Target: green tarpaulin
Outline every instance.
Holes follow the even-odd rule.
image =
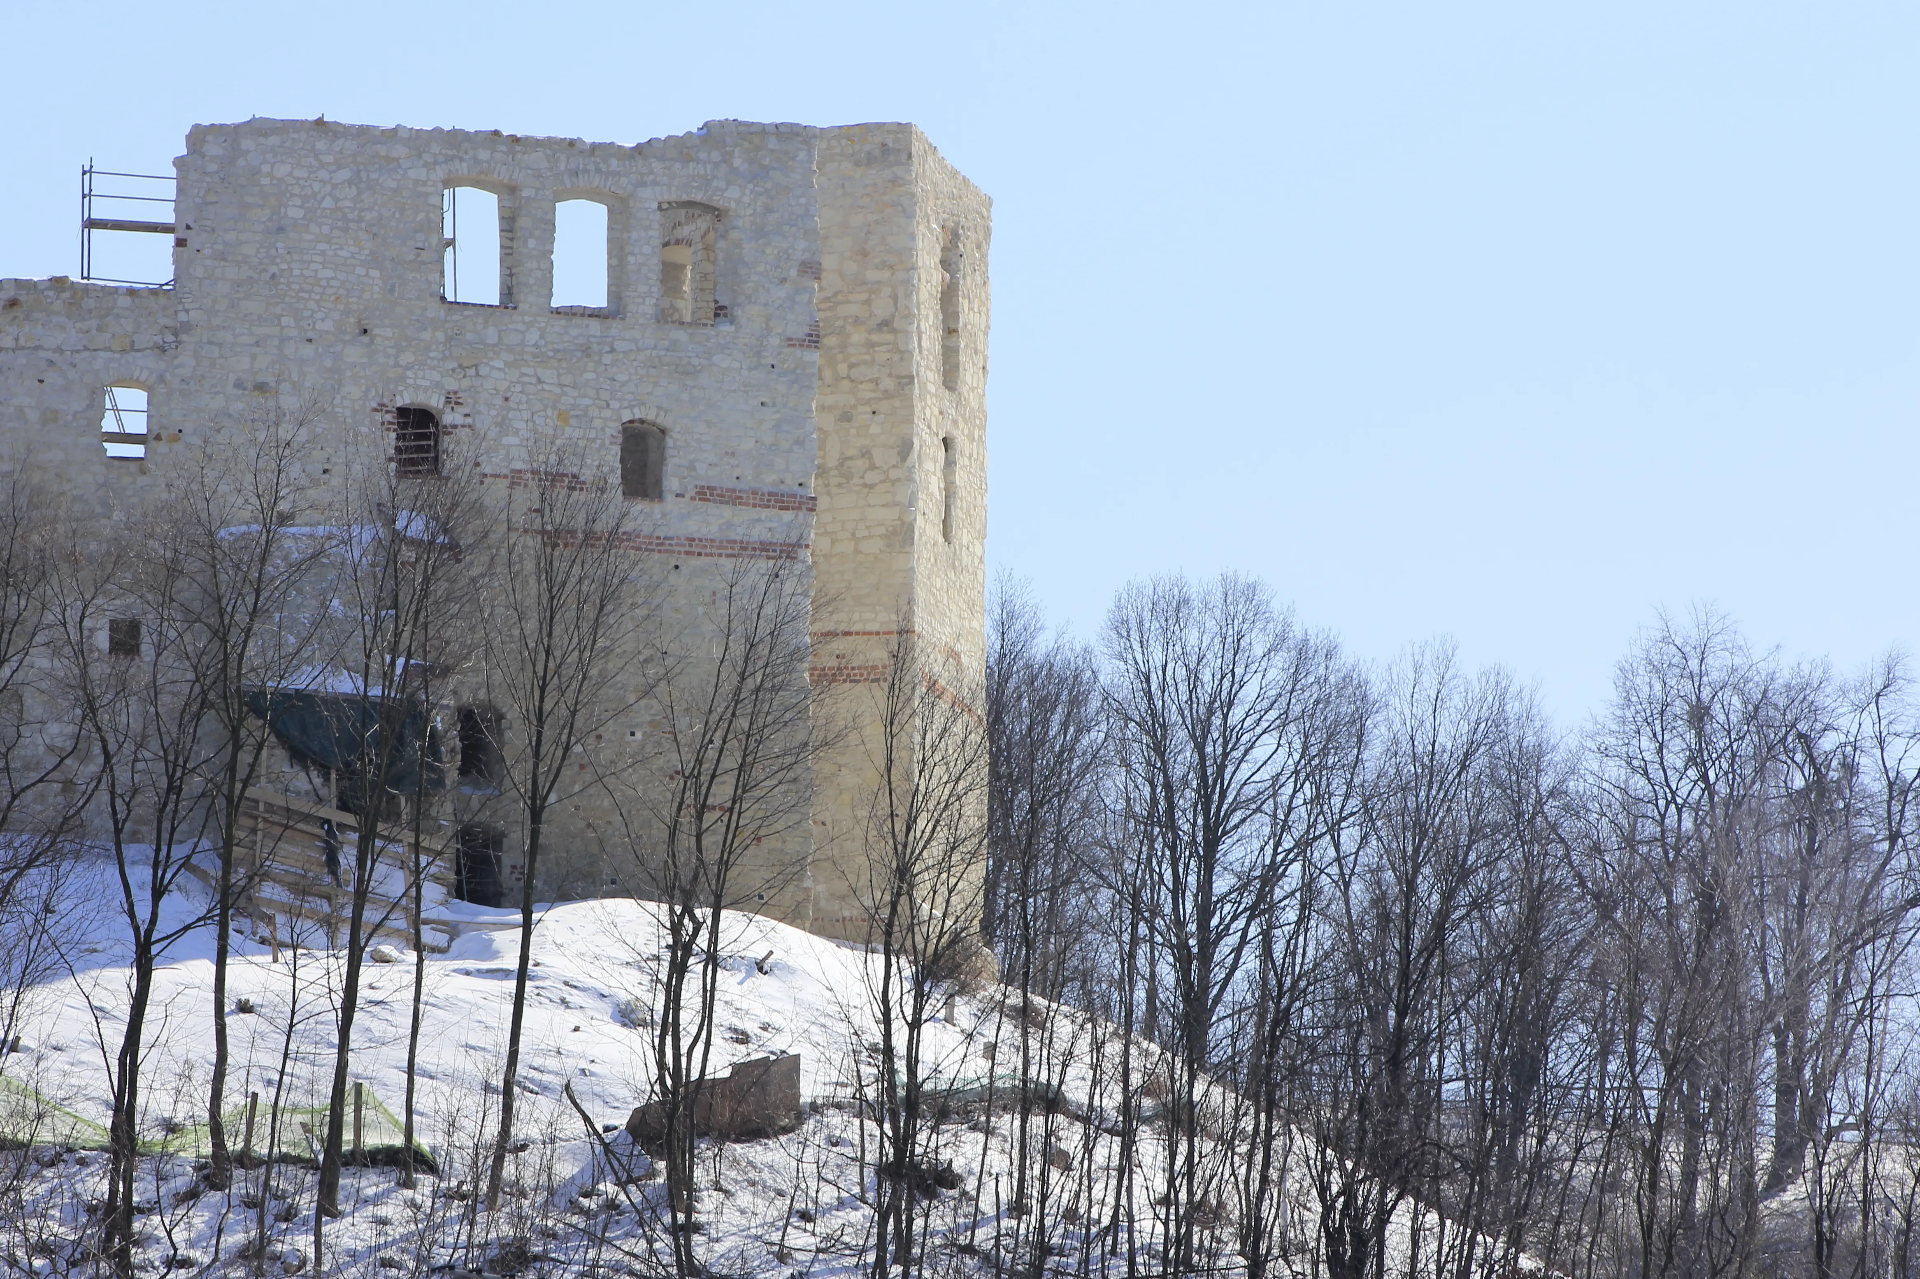
[[[336,774],[346,811],[364,812],[370,792],[432,795],[446,789],[445,754],[438,730],[430,724],[423,705],[416,700],[404,705],[383,697],[277,688],[249,690],[247,697],[249,709],[264,721],[297,762]]]

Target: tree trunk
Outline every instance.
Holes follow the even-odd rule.
[[[491,1157],[486,1195],[486,1205],[489,1211],[497,1211],[502,1191],[505,1164],[511,1141],[519,1063],[534,920],[535,885],[544,814],[543,809],[536,809],[530,816],[521,898],[521,932],[502,1091],[500,1129]]]

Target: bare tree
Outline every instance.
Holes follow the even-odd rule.
[[[339,805],[357,816],[343,985],[314,1220],[313,1265],[322,1266],[325,1220],[339,1214],[338,1196],[354,1024],[358,1008],[361,970],[373,920],[367,914],[372,886],[381,868],[386,835],[406,830],[402,802],[423,803],[445,781],[424,739],[432,732],[426,696],[433,671],[455,667],[470,653],[471,629],[458,623],[472,596],[463,543],[480,523],[478,478],[462,450],[446,445],[440,455],[442,474],[419,475],[382,459],[359,457],[347,484],[342,526],[348,536],[328,582],[344,616],[332,660],[349,700],[339,707],[332,735],[343,750],[333,777]]]
[[[211,819],[198,768],[215,727],[212,688],[197,660],[198,635],[193,620],[199,601],[193,565],[169,524],[178,509],[163,506],[116,512],[111,519],[64,527],[55,560],[55,628],[61,688],[87,736],[87,764],[97,771],[93,821],[111,850],[129,951],[127,1019],[117,1038],[101,1024],[101,1045],[113,1087],[107,1198],[102,1215],[101,1254],[117,1276],[132,1275],[133,1210],[143,1101],[142,1066],[155,970],[177,940],[206,921],[203,912],[168,913],[166,903],[202,849]]]
[[[1758,1117],[1761,1025],[1748,939],[1758,920],[1746,886],[1776,832],[1781,762],[1814,692],[1806,678],[1754,657],[1723,619],[1704,614],[1686,629],[1666,622],[1648,634],[1620,670],[1614,707],[1595,752],[1606,812],[1605,842],[1593,871],[1616,980],[1634,1011],[1621,1025],[1625,1100],[1633,1109],[1638,1266],[1647,1274],[1748,1265],[1759,1238]]]
[[[1325,641],[1307,654],[1309,692],[1279,729],[1291,766],[1277,774],[1265,821],[1268,900],[1253,922],[1252,977],[1240,987],[1229,1022],[1230,1053],[1221,1074],[1238,1101],[1227,1133],[1240,1144],[1235,1185],[1238,1201],[1236,1248],[1252,1278],[1284,1267],[1304,1243],[1291,1225],[1291,1187],[1296,1162],[1311,1169],[1311,1159],[1296,1151],[1298,1122],[1314,1113],[1311,1019],[1318,985],[1325,977],[1323,920],[1339,915],[1332,887],[1339,879],[1340,854],[1363,829],[1369,795],[1367,769],[1377,721],[1374,689],[1357,670],[1341,662]]]
[[[1098,813],[1102,763],[1100,688],[1092,652],[1059,638],[1043,644],[1040,611],[1025,588],[1003,579],[997,586],[989,618],[986,718],[990,750],[988,864],[984,883],[982,932],[999,959],[1004,980],[1018,991],[1016,1089],[1056,1093],[1071,1062],[1056,1050],[1062,1035],[1058,1006],[1072,988],[1084,1004],[1090,989],[1109,981],[1112,950],[1102,944],[1104,909],[1111,901],[1092,864],[1092,833]],[[1055,1171],[1036,1144],[1036,1107],[1020,1099],[1014,1119],[1012,1202],[1024,1209],[1014,1220],[1014,1238],[1004,1250],[1016,1264],[1038,1265],[1043,1251],[1054,1246],[1043,1234],[1057,1224],[1049,1210]],[[1043,1145],[1054,1142],[1053,1114],[1038,1107]]]
[[[726,911],[761,909],[803,878],[809,857],[813,764],[833,729],[816,721],[808,682],[810,577],[798,561],[734,561],[723,569],[706,606],[695,610],[683,632],[654,638],[661,654],[645,707],[653,720],[636,761],[607,780],[633,861],[629,875],[639,895],[657,901],[666,936],[665,953],[649,957],[659,1000],[652,1026],[653,1103],[659,1110],[668,1189],[670,1263],[678,1279],[704,1273],[695,1251],[695,1117],[714,1051],[714,1012],[728,932]]]
[[[1905,1153],[1890,1121],[1914,1086],[1916,1061],[1894,1047],[1897,1026],[1909,1020],[1905,991],[1912,990],[1917,921],[1920,917],[1920,865],[1914,853],[1920,805],[1920,726],[1916,720],[1911,680],[1902,661],[1891,656],[1873,666],[1848,692],[1850,736],[1862,762],[1848,771],[1849,779],[1862,779],[1863,801],[1852,805],[1860,814],[1862,856],[1846,879],[1854,907],[1852,925],[1839,932],[1824,981],[1824,1003],[1846,1011],[1822,1019],[1842,1043],[1824,1048],[1833,1065],[1810,1073],[1823,1084],[1802,1089],[1814,1102],[1796,1134],[1821,1154],[1811,1205],[1837,1204],[1847,1196],[1861,1231],[1854,1272],[1871,1275],[1882,1262],[1888,1243],[1870,1223],[1888,1218],[1893,1202],[1913,1193],[1910,1173],[1905,1184],[1894,1168]],[[1844,1126],[1821,1118],[1850,1107],[1860,1150],[1854,1168],[1827,1156]],[[1818,1265],[1823,1218],[1817,1212],[1809,1233]]]
[[[77,724],[63,721],[58,684],[51,677],[57,639],[52,549],[45,532],[53,514],[23,469],[16,467],[0,479],[0,1000],[0,1069],[5,1069],[4,1050],[13,1041],[29,987],[58,967],[47,926],[61,899],[64,865],[92,788],[74,767],[88,740]]]
[[[1327,868],[1333,939],[1312,1029],[1314,1162],[1311,1173],[1327,1270],[1335,1279],[1362,1279],[1382,1264],[1389,1228],[1406,1200],[1431,1189],[1441,1104],[1442,1050],[1455,1009],[1450,979],[1457,929],[1485,891],[1496,823],[1488,772],[1512,698],[1498,675],[1472,680],[1458,672],[1449,649],[1412,653],[1389,681],[1356,837],[1336,841]]]
[[[1421,1190],[1422,1200],[1443,1209],[1435,1273],[1473,1274],[1489,1265],[1517,1267],[1525,1255],[1553,1254],[1564,1220],[1547,1199],[1567,1170],[1591,1056],[1563,1050],[1563,1028],[1577,1023],[1580,984],[1591,955],[1591,919],[1580,903],[1569,869],[1587,796],[1578,785],[1578,756],[1556,739],[1530,700],[1515,692],[1484,772],[1491,840],[1490,881],[1459,922],[1444,1000],[1457,1012],[1443,1028],[1442,1059],[1459,1078],[1454,1099],[1443,1099],[1434,1129],[1440,1175]]]
[[[903,623],[875,699],[865,746],[874,779],[863,844],[868,875],[860,903],[869,918],[868,945],[878,956],[867,993],[877,1031],[870,1086],[879,1144],[871,1273],[881,1279],[897,1266],[902,1277],[915,1273],[926,1244],[920,1204],[944,1181],[957,1185],[937,1148],[923,1027],[955,985],[982,979],[990,962],[978,934],[987,851],[989,755],[981,689],[963,678],[955,662],[930,655],[909,624]]]
[[[1352,748],[1352,726],[1335,706],[1346,693],[1332,641],[1300,632],[1257,583],[1227,575],[1203,586],[1169,578],[1124,590],[1107,624],[1108,700],[1116,753],[1116,791],[1130,856],[1124,874],[1145,926],[1148,1026],[1171,1051],[1165,1066],[1172,1140],[1163,1182],[1163,1267],[1185,1269],[1200,1263],[1198,1223],[1225,1189],[1222,1168],[1202,1166],[1213,1147],[1201,1139],[1201,1108],[1233,1004],[1262,927],[1303,855],[1340,817],[1320,793],[1341,771],[1329,758]]]
[[[539,867],[552,806],[594,787],[583,754],[612,720],[639,700],[633,681],[642,675],[639,642],[644,623],[641,560],[628,543],[629,505],[617,485],[558,446],[548,448],[523,477],[514,479],[490,540],[483,622],[485,649],[480,671],[490,701],[509,715],[515,729],[503,776],[519,809],[525,837],[520,900],[521,927],[497,1135],[489,1168],[485,1200],[490,1211],[498,1209],[506,1160],[512,1137]]]
[[[268,738],[252,709],[260,689],[281,686],[312,654],[321,619],[318,611],[299,607],[333,546],[330,534],[312,528],[299,461],[321,407],[311,400],[291,417],[269,416],[253,422],[242,443],[224,442],[216,449],[198,448],[168,488],[168,532],[181,559],[183,648],[205,690],[212,739],[195,766],[201,778],[215,842],[213,1015],[214,1052],[207,1107],[211,1152],[208,1185],[223,1189],[230,1178],[230,1160],[224,1124],[225,1090],[230,1060],[226,991],[234,906],[251,885],[237,877],[241,818],[248,788],[258,779]]]
[[[996,952],[1006,978],[1024,992],[1052,1000],[1065,998],[1070,981],[1087,979],[1085,964],[1095,946],[1102,903],[1087,852],[1096,815],[1103,747],[1100,691],[1093,653],[1059,638],[1043,643],[1040,611],[1026,588],[1003,580],[997,587],[990,616],[986,711],[991,754],[989,863],[984,888],[983,935]]]
[[[0,477],[0,903],[10,899],[20,881],[48,856],[47,841],[66,826],[73,804],[45,803],[64,781],[70,798],[74,779],[69,770],[85,738],[55,720],[49,703],[60,699],[48,683],[51,646],[56,639],[53,552],[45,533],[55,514],[25,471],[17,468]]]

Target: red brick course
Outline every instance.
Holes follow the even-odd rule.
[[[690,558],[711,558],[797,560],[810,550],[810,543],[736,538],[720,538],[628,532],[613,535],[615,546],[620,549]],[[570,544],[581,537],[577,532],[558,530],[545,533],[550,538],[565,539]],[[542,533],[537,529],[526,529],[528,533]]]
[[[890,664],[815,664],[809,670],[809,682],[816,685],[873,684],[886,682],[892,669]]]
[[[695,486],[689,500],[758,509],[814,512],[817,508],[817,498],[810,494],[777,490],[731,487],[701,484]]]

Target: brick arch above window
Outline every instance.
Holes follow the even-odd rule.
[[[442,448],[442,424],[439,416],[434,410],[416,405],[402,405],[393,410],[393,462],[398,476],[416,478],[440,475]]]

